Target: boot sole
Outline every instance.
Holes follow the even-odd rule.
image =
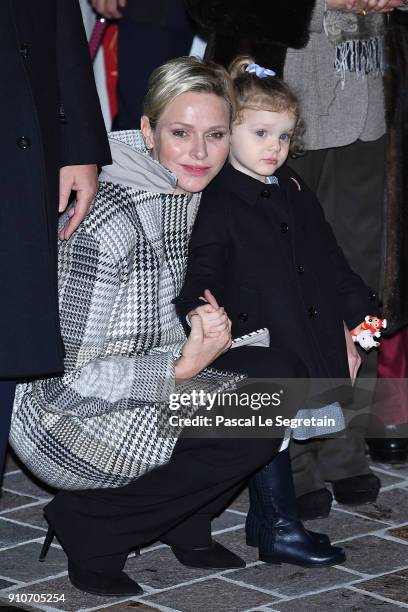
[[[261,554],[259,556],[259,560],[269,565],[281,565],[282,563],[289,564],[302,567],[315,568],[331,566],[338,565],[342,563],[347,559],[345,555],[338,560],[334,561],[328,561],[315,563],[311,562],[298,562],[294,560],[290,560],[273,556]]]
[[[358,505],[368,503],[372,503],[376,501],[380,490],[376,490],[378,491],[361,492],[357,494],[356,493],[348,495],[335,495],[335,498],[338,503],[345,505]]]

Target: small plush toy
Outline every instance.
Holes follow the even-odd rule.
[[[351,332],[353,341],[361,346],[365,351],[378,347],[380,343],[374,339],[376,338],[380,338],[381,334],[381,330],[387,328],[387,320],[379,318],[373,315],[367,315],[363,323]]]

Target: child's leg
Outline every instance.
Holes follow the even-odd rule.
[[[288,450],[286,449],[278,454],[268,465],[251,478],[250,485],[250,496],[251,504],[246,523],[247,543],[259,547],[260,559],[268,563],[284,562],[307,567],[320,567],[340,563],[345,560],[344,552],[339,548],[331,546],[329,538],[325,535],[308,531],[304,528],[297,513],[295,493]]]

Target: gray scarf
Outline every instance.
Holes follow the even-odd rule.
[[[336,49],[335,67],[336,73],[341,76],[342,86],[344,86],[347,71],[356,72],[360,77],[369,73],[382,74],[384,69],[383,39],[385,28],[383,14],[370,13],[365,16],[361,16],[351,12],[328,10],[325,15],[324,24],[326,34],[329,40]]]

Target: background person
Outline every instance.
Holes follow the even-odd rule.
[[[91,0],[91,4],[97,13],[109,19],[118,19],[118,71],[117,94],[118,111],[113,123],[113,129],[117,130],[134,129],[138,128],[143,109],[143,101],[149,77],[152,71],[169,59],[188,55],[194,38],[194,29],[192,20],[188,16],[183,0],[151,0],[144,2],[137,0]]]
[[[81,15],[77,1],[53,0],[45,5],[19,0],[4,2],[0,28],[0,56],[2,91],[0,109],[3,119],[3,145],[1,154],[0,179],[2,187],[0,221],[0,283],[1,287],[0,328],[0,475],[3,466],[16,381],[27,377],[53,374],[62,371],[64,351],[59,326],[56,267],[58,205],[61,213],[66,208],[71,191],[76,191],[76,202],[60,232],[60,240],[68,239],[88,212],[97,188],[97,164],[110,164],[110,153],[95,87]]]

